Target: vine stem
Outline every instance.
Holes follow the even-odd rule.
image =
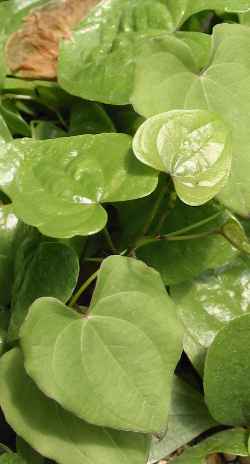
[[[208,223],[212,221],[218,217],[222,214],[222,211],[220,211],[216,213],[207,218],[193,224],[184,228],[178,230],[174,232],[167,234],[166,237],[169,237],[167,238],[178,236],[185,233],[190,231],[207,224]]]
[[[217,234],[221,232],[217,229],[211,231],[198,234],[184,235],[173,236],[165,235],[161,235],[154,237],[146,237],[138,242],[133,250],[137,250],[142,247],[149,244],[164,240],[167,241],[180,241],[193,240],[202,238]]]
[[[84,292],[97,277],[99,272],[99,269],[94,273],[82,284],[78,290],[72,297],[69,303],[69,307],[74,307],[80,297]]]
[[[114,244],[110,234],[106,226],[103,230],[103,231],[106,241],[110,248],[113,254],[117,254],[117,251]]]

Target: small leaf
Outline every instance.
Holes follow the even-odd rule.
[[[221,230],[222,233],[227,240],[236,248],[242,252],[247,254],[250,255],[250,242],[246,234],[244,229],[240,223],[236,218],[232,217],[224,224]]]
[[[186,330],[188,337],[192,338],[202,356],[203,362],[205,353],[213,341],[217,333],[233,319],[249,311],[250,307],[249,289],[250,285],[250,258],[243,259],[239,258],[226,266],[207,273],[192,282],[187,282],[180,285],[171,287],[171,294],[178,307],[178,312]],[[187,345],[187,353],[193,362],[192,347],[190,353]]]
[[[133,147],[136,157],[145,164],[156,169],[167,173],[171,175],[178,195],[184,203],[194,206],[198,206],[208,201],[216,195],[225,184],[230,173],[231,163],[231,142],[228,131],[223,123],[216,116],[204,111],[174,111],[157,115],[149,119],[140,126],[134,138]]]
[[[21,139],[5,145],[0,154],[0,185],[13,201],[13,206],[17,216],[23,219],[26,223],[37,227],[45,235],[60,238],[67,238],[77,235],[86,235],[93,234],[104,228],[107,220],[107,215],[100,203],[129,200],[146,196],[156,188],[157,182],[156,173],[144,167],[131,155],[131,140],[129,136],[121,134],[98,134],[39,141]]]
[[[49,298],[38,299],[32,306],[21,330],[21,343],[25,358],[25,367],[27,371],[44,393],[56,400],[64,407],[83,419],[93,424],[120,429],[146,432],[158,432],[166,428],[173,374],[182,350],[182,328],[176,316],[175,308],[167,294],[159,275],[139,261],[119,256],[107,258],[102,264],[96,289],[92,300],[89,314],[84,318],[55,299]],[[120,379],[118,383],[113,381],[114,378]]]
[[[57,138],[62,137],[66,137],[67,135],[65,131],[57,126],[57,125],[51,122],[47,121],[41,121],[37,124],[33,124],[32,137],[36,139],[37,140],[43,140]]]
[[[24,368],[22,355],[20,350],[17,348],[10,351],[1,358],[0,365],[0,402],[7,421],[16,432],[20,436],[42,455],[54,460],[60,464],[82,464],[88,462],[99,464],[145,464],[148,452],[149,439],[146,435],[127,433],[95,427],[86,423],[65,411],[55,402],[43,395],[26,373]]]
[[[181,456],[173,460],[174,464],[202,464],[206,461],[206,457],[212,454],[217,453],[221,453],[237,455],[242,456],[248,456],[248,445],[247,447],[249,433],[247,430],[241,429],[233,429],[229,430],[223,431],[213,435],[205,440],[204,440],[199,444],[193,447],[186,449]]]
[[[10,142],[12,141],[12,137],[8,127],[4,119],[0,113],[0,147],[1,145],[1,144],[6,142]]]
[[[204,384],[205,392],[205,399],[211,414],[219,422],[228,425],[250,425],[250,417],[249,410],[250,404],[249,400],[250,388],[249,372],[250,366],[249,354],[250,344],[250,314],[246,314],[231,321],[218,333],[208,351],[205,366]]]
[[[183,446],[207,430],[218,425],[211,417],[205,405],[202,395],[195,390],[195,389],[176,377],[173,384],[173,388],[168,426],[165,437],[161,440],[154,438],[151,447],[149,462],[149,464],[152,464],[164,458]]]
[[[12,292],[11,315],[8,337],[12,342],[18,338],[19,330],[27,314],[29,306],[38,298],[44,296],[52,296],[59,299],[63,302],[67,302],[76,286],[79,274],[79,261],[76,252],[69,246],[66,243],[54,242],[44,239],[41,235],[35,231],[27,231],[27,235],[18,248],[15,261],[15,278]]]

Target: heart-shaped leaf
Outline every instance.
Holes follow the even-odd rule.
[[[150,56],[152,51],[151,38],[161,35],[163,41],[168,44],[180,41],[173,33],[193,14],[203,10],[218,8],[222,11],[246,11],[250,9],[250,0],[241,1],[235,0],[230,1],[212,0],[207,1],[199,0],[169,0],[106,0],[98,5],[88,17],[84,20],[73,34],[71,40],[61,41],[59,60],[58,74],[60,85],[70,93],[91,100],[114,104],[124,104],[129,103],[132,91],[133,93],[135,64],[143,53],[145,58]],[[189,55],[187,44],[177,44],[182,49],[181,54]],[[156,49],[159,54],[163,51],[161,45]],[[159,58],[157,68],[159,69]]]
[[[97,427],[87,424],[64,410],[55,402],[43,395],[26,373],[23,364],[23,358],[20,350],[16,348],[6,353],[0,362],[0,402],[7,421],[20,436],[42,455],[54,460],[60,464],[81,464],[85,463],[108,464],[145,464],[148,454],[149,438],[145,435],[121,432]]]
[[[51,296],[57,298],[63,302],[67,302],[76,286],[79,274],[79,262],[77,254],[72,247],[58,241],[53,242],[48,239],[44,239],[37,231],[27,228],[25,233],[27,234],[22,243],[19,243],[15,260],[15,275],[12,293],[11,312],[11,316],[8,334],[9,340],[12,342],[18,338],[19,330],[27,314],[29,306],[38,298],[44,296]]]
[[[149,119],[140,126],[133,140],[133,147],[136,157],[145,164],[158,170],[171,174],[178,196],[187,204],[194,206],[201,205],[215,196],[225,184],[230,173],[232,152],[231,151],[231,141],[228,130],[218,117],[205,111],[182,111],[178,110],[157,115]]]
[[[64,407],[80,417],[93,424],[120,429],[147,432],[158,432],[166,428],[173,373],[182,349],[182,328],[177,318],[175,308],[166,291],[158,273],[132,258],[113,256],[104,261],[100,270],[98,282],[88,315],[84,318],[55,299],[43,298],[36,301],[31,307],[27,318],[21,330],[21,343],[25,358],[25,368],[44,393],[56,400]],[[114,382],[114,377],[120,381]]]
[[[205,366],[204,382],[205,394],[205,399],[211,414],[218,422],[229,425],[250,425],[250,420],[249,408],[250,404],[249,398],[250,392],[250,381],[249,377],[250,361],[249,357],[250,343],[250,314],[246,314],[229,322],[216,336],[208,351]]]
[[[0,156],[0,185],[13,201],[13,206],[17,216],[22,218],[28,224],[38,227],[43,234],[54,237],[67,238],[76,235],[89,235],[97,232],[105,226],[107,219],[107,215],[100,203],[105,202],[123,201],[146,196],[156,188],[157,182],[156,174],[136,161],[131,152],[131,140],[129,136],[121,134],[99,134],[40,141],[26,140],[19,140],[3,146]]]
[[[174,460],[174,463],[179,464],[202,464],[206,462],[206,458],[210,455],[216,453],[222,453],[235,455],[242,456],[248,456],[248,446],[247,446],[249,434],[247,430],[241,429],[233,429],[220,432],[211,436],[194,447],[188,448],[184,451],[182,455]]]
[[[187,282],[180,285],[171,287],[171,295],[178,306],[178,312],[186,330],[188,336],[192,338],[202,359],[203,364],[206,351],[213,341],[217,333],[233,319],[249,311],[250,309],[250,299],[249,295],[250,281],[250,258],[238,259],[224,267],[207,273],[192,282]],[[189,344],[190,340],[187,340],[187,346],[184,341],[185,350],[196,366],[197,351],[193,353],[193,348]],[[198,363],[201,364],[201,358]]]
[[[247,89],[250,88],[250,63],[248,51],[250,42],[250,28],[235,24],[224,24],[214,27],[211,56],[203,69],[198,68],[192,71],[174,51],[167,50],[161,53],[153,53],[144,60],[143,55],[137,63],[136,82],[134,94],[132,100],[136,111],[146,117],[177,109],[202,109],[212,111],[219,115],[231,130],[233,138],[233,159],[231,175],[226,185],[220,193],[218,198],[229,208],[244,216],[248,216],[250,209],[250,186],[245,174],[249,169],[250,164],[249,151],[250,136],[248,129],[248,123],[250,103],[250,94]]]
[[[172,395],[168,426],[165,437],[159,440],[158,438],[154,438],[151,447],[149,462],[149,464],[152,464],[159,461],[193,440],[193,439],[209,429],[218,425],[211,417],[205,405],[204,400],[201,394],[188,384],[176,377],[173,384],[173,391]]]

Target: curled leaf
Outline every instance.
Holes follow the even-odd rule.
[[[225,184],[230,173],[232,153],[229,133],[223,122],[215,115],[206,111],[196,110],[183,111],[176,110],[151,117],[139,128],[134,138],[133,147],[136,157],[145,164],[171,175],[178,195],[182,201],[191,206],[198,206],[208,201],[216,195]]]
[[[5,52],[7,65],[12,72],[22,77],[51,79],[56,78],[57,72],[57,62],[59,50],[59,40],[71,37],[71,31],[88,13],[91,8],[97,4],[99,0],[60,0],[55,2],[51,1],[40,7],[32,9],[24,19],[22,26],[16,32],[12,33],[7,42]]]

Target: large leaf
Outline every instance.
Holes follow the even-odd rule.
[[[151,38],[162,33],[168,43],[175,40],[173,34],[185,21],[189,16],[200,11],[215,8],[225,11],[245,11],[250,9],[250,2],[246,0],[241,2],[237,0],[229,1],[213,0],[208,1],[198,0],[169,0],[107,0],[99,5],[82,23],[78,29],[73,35],[72,39],[61,42],[58,73],[61,86],[71,93],[87,99],[116,104],[127,104],[134,87],[134,70],[136,62],[142,53],[146,57],[150,56]],[[171,33],[168,38],[167,33]],[[158,52],[162,51],[158,47]]]
[[[0,305],[6,305],[10,302],[13,277],[14,249],[14,245],[15,235],[17,229],[18,223],[18,219],[14,213],[12,205],[0,206]]]
[[[198,206],[208,201],[216,195],[226,183],[230,173],[232,156],[231,149],[231,138],[228,130],[216,115],[200,110],[190,111],[180,110],[160,114],[150,118],[140,126],[133,140],[133,149],[137,158],[145,164],[160,171],[166,172],[171,175],[178,195],[185,203],[194,206]]]
[[[173,374],[182,349],[182,328],[177,318],[175,308],[166,291],[158,273],[138,261],[128,258],[116,256],[109,258],[102,264],[96,288],[88,315],[84,318],[55,299],[44,298],[36,301],[32,306],[21,330],[21,343],[25,358],[25,368],[41,389],[49,396],[57,400],[61,405],[75,414],[93,424],[120,429],[147,432],[158,432],[166,428]],[[120,381],[114,382],[114,377]]]
[[[219,195],[219,199],[228,207],[242,215],[248,216],[250,211],[250,187],[246,175],[250,167],[250,160],[248,154],[250,139],[248,128],[250,101],[250,73],[250,63],[248,51],[250,42],[250,28],[236,24],[224,24],[215,27],[213,35],[213,46],[212,55],[202,72],[199,68],[193,70],[183,62],[177,54],[168,50],[154,53],[144,59],[143,55],[137,64],[136,83],[132,101],[136,111],[144,116],[148,117],[175,109],[205,109],[217,113],[232,130],[233,140],[233,161],[231,175],[226,185]]]
[[[8,422],[18,434],[42,455],[50,458],[61,464],[81,464],[85,463],[108,464],[144,464],[147,458],[149,441],[148,437],[144,435],[120,432],[95,427],[88,424],[65,411],[55,402],[43,395],[25,372],[21,352],[17,348],[10,351],[0,360],[0,401],[2,409]]]
[[[16,214],[29,224],[38,227],[43,234],[54,237],[65,238],[77,235],[87,235],[95,233],[105,226],[107,219],[107,215],[100,203],[128,200],[145,196],[153,191],[157,184],[156,174],[148,168],[144,168],[131,154],[131,140],[129,136],[121,134],[99,134],[40,141],[26,140],[20,140],[5,145],[1,152],[0,159],[0,185],[12,200]]]
[[[154,438],[151,447],[149,462],[152,464],[164,458],[188,443],[196,437],[217,424],[215,422],[211,417],[204,403],[204,400],[201,394],[196,391],[195,389],[176,377],[173,384],[173,390],[167,431],[165,437],[161,439]]]
[[[181,456],[174,460],[174,464],[202,464],[206,461],[206,457],[212,454],[216,453],[220,453],[231,454],[241,456],[248,456],[248,443],[249,431],[242,429],[233,429],[218,433],[213,435],[196,446],[187,449]]]
[[[205,274],[193,281],[182,283],[181,285],[171,287],[171,295],[178,306],[178,311],[187,333],[188,337],[192,338],[197,347],[197,350],[201,353],[200,358],[204,359],[205,353],[213,341],[217,333],[233,319],[249,311],[250,309],[250,297],[249,293],[250,285],[250,259],[246,257],[244,259],[240,258],[223,267]],[[189,345],[189,340],[185,344],[185,349],[188,355],[195,364],[197,353],[193,353],[193,347]]]
[[[35,230],[28,230],[27,235],[19,246],[17,250],[15,261],[15,278],[12,293],[11,317],[8,335],[11,341],[18,339],[19,329],[27,314],[29,306],[38,298],[44,296],[51,296],[59,299],[63,302],[67,302],[76,286],[79,274],[79,262],[77,254],[74,249],[66,244],[55,241],[53,242],[45,239]]]
[[[204,384],[205,390],[205,399],[212,416],[219,422],[230,425],[250,425],[249,403],[250,385],[249,375],[250,363],[249,357],[250,341],[250,314],[246,314],[231,321],[218,333],[208,351],[205,366]]]
[[[137,250],[137,256],[151,266],[157,269],[166,285],[174,285],[199,276],[203,272],[207,270],[223,266],[234,259],[238,252],[222,237],[218,235],[209,235],[200,239],[188,240],[158,240],[142,247]],[[198,208],[190,207],[185,205],[178,200],[174,209],[170,211],[158,232],[162,235],[175,233],[179,231],[183,231],[178,235],[201,234],[208,233],[221,227],[226,220],[223,212],[214,204],[210,203]],[[164,203],[161,209],[161,216],[164,216]],[[140,216],[139,210],[135,215]],[[201,222],[202,226],[198,226]]]

